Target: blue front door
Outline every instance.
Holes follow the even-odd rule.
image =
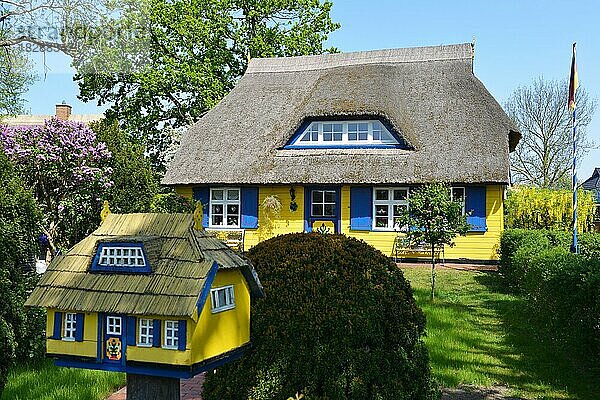
[[[111,314],[105,314],[103,317],[103,346],[102,359],[103,363],[122,365],[125,363],[126,346],[125,317],[121,315]]]
[[[305,187],[305,232],[339,233],[340,229],[340,191],[339,187],[317,187]]]

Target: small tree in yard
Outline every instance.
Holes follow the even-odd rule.
[[[466,215],[462,215],[462,204],[451,200],[450,189],[447,185],[440,183],[426,184],[409,195],[409,212],[402,217],[402,222],[410,228],[406,234],[411,243],[427,243],[431,248],[431,262],[432,268],[431,291],[431,299],[434,300],[435,280],[436,275],[435,266],[435,250],[440,246],[446,245],[454,246],[453,239],[459,235],[465,235],[470,226],[467,222]]]

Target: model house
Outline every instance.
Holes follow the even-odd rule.
[[[25,305],[47,308],[47,354],[55,359],[55,365],[125,372],[138,374],[185,378],[215,367],[239,356],[250,341],[250,304],[252,296],[262,296],[262,288],[252,266],[221,242],[200,229],[194,229],[193,216],[186,214],[109,214],[99,228],[63,255],[54,258]]]
[[[226,237],[234,237],[244,250],[274,235],[292,232],[336,232],[363,239],[391,257],[402,233],[397,218],[407,207],[411,189],[428,182],[445,182],[451,185],[452,198],[462,203],[472,228],[466,237],[456,238],[456,247],[445,249],[445,259],[495,261],[503,222],[504,191],[509,181],[509,152],[513,150],[521,136],[501,107],[473,73],[473,46],[469,44],[281,58],[253,59],[235,88],[183,136],[180,147],[163,180],[182,194],[204,203],[204,226]],[[427,256],[416,251],[414,257]]]

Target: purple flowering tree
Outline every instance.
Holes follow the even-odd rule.
[[[100,199],[105,191],[112,185],[110,178],[112,171],[107,162],[111,155],[104,143],[97,141],[95,133],[83,123],[66,121],[53,118],[38,126],[0,127],[0,139],[3,150],[15,165],[23,179],[30,188],[43,211],[44,217],[44,233],[48,239],[51,255],[55,255],[58,248],[71,245],[93,228],[91,221],[95,221],[100,210]]]

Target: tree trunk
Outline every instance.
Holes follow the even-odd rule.
[[[431,246],[431,257],[432,269],[431,290],[431,300],[434,300],[435,280],[436,276],[435,265],[435,246],[433,243]]]
[[[127,400],[180,400],[180,380],[177,378],[170,378],[131,374],[128,373],[126,377],[127,381]]]

